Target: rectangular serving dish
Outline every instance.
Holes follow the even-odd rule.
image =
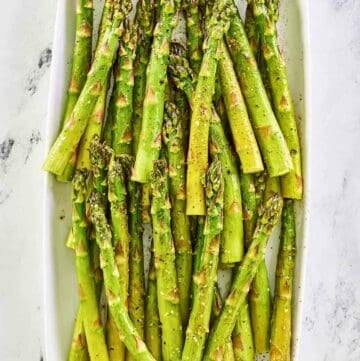
[[[65,240],[71,224],[70,185],[58,184],[51,175],[46,174],[43,209],[43,283],[44,301],[43,308],[45,361],[65,361],[71,339],[73,325],[78,303],[73,251],[65,247]],[[311,142],[309,90],[310,86],[309,55],[309,43],[307,19],[307,0],[297,0],[282,2],[279,29],[281,48],[288,67],[288,75],[297,115],[303,153],[304,187],[304,200],[297,204],[297,250],[295,276],[293,311],[294,315],[293,340],[293,360],[300,361],[298,345],[301,334],[301,317],[305,263],[305,253],[307,238],[307,221],[311,212],[307,206],[310,195],[309,172],[310,146]],[[75,0],[63,0],[58,2],[53,48],[53,58],[51,70],[48,104],[48,114],[46,126],[46,152],[48,151],[58,132],[62,117],[71,68],[71,58],[73,49],[75,28]],[[267,260],[270,276],[273,281],[278,244],[277,231],[268,244]],[[95,14],[95,27],[99,20],[98,10]],[[100,8],[101,0],[96,0],[95,5],[96,9]],[[221,278],[220,282],[227,282]]]

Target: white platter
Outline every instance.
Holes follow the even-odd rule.
[[[43,216],[43,279],[44,303],[43,312],[45,357],[45,361],[65,361],[70,343],[74,319],[78,303],[73,251],[66,248],[64,241],[70,226],[70,186],[57,183],[52,176],[46,174],[44,193]],[[307,18],[307,0],[282,1],[279,25],[282,50],[287,63],[289,79],[297,115],[303,153],[304,183],[305,187],[304,198],[297,206],[297,248],[293,310],[294,316],[293,339],[293,360],[300,361],[299,339],[301,335],[301,318],[307,235],[307,221],[310,215],[310,211],[307,206],[311,194],[310,187],[309,162],[311,153],[310,102],[309,40]],[[45,148],[47,152],[58,132],[62,116],[68,83],[74,39],[75,19],[75,0],[62,0],[58,2],[53,48],[53,58],[49,90],[47,128],[46,133],[47,144]],[[271,277],[273,280],[278,243],[276,235],[273,236],[268,246],[267,259]],[[102,0],[95,0],[95,7],[99,10]],[[97,10],[94,23],[98,23],[99,15]]]

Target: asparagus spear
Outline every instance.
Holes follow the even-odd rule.
[[[218,317],[220,313],[223,306],[223,301],[220,292],[219,288],[215,284],[214,291],[214,296],[212,310],[212,314],[213,318],[212,322]],[[221,351],[218,355],[219,359],[222,360],[231,361],[235,361],[234,349],[232,339],[231,341],[231,337],[226,343]]]
[[[145,97],[143,107],[143,116],[140,137],[132,179],[138,182],[145,183],[149,182],[153,168],[154,161],[158,160],[161,146],[161,132],[163,117],[165,95],[165,91],[167,80],[166,73],[169,55],[169,47],[172,31],[177,22],[177,12],[180,4],[180,0],[173,0],[169,1],[161,0],[160,7],[160,18],[154,30],[154,38],[149,63],[147,69]]]
[[[76,164],[76,169],[84,169],[91,170],[90,151],[91,142],[94,137],[100,137],[101,135],[103,122],[105,113],[107,92],[105,87],[102,91],[97,101],[93,112],[90,117],[84,134],[81,139],[79,146],[78,154]],[[70,167],[70,161],[67,166],[67,168]]]
[[[155,20],[154,1],[152,0],[138,0],[135,22],[138,26],[138,46],[136,52],[136,56],[134,64],[134,79],[133,102],[133,151],[136,155],[138,147],[141,129],[143,112],[143,104],[145,95],[146,79],[146,69],[150,56],[153,33],[153,29]],[[141,205],[142,219],[143,223],[147,224],[151,222],[150,209],[150,194],[151,192],[150,185],[144,184],[141,188]]]
[[[114,251],[113,251],[111,230],[106,218],[105,212],[101,204],[101,198],[97,192],[93,192],[90,201],[90,214],[91,220],[95,227],[97,242],[100,249],[102,262],[101,264],[103,271],[106,294],[110,312],[121,335],[128,351],[132,354],[136,361],[155,361],[145,344],[138,333],[128,314],[122,294],[121,285],[119,279],[119,271],[116,265]]]
[[[242,207],[240,181],[235,160],[221,124],[221,122],[216,113],[214,113],[211,120],[210,129],[210,152],[213,156],[217,155],[222,165],[224,176],[224,225],[223,232],[221,236],[222,240],[221,247],[221,255],[220,259],[222,264],[228,266],[233,266],[235,262],[240,262],[242,258],[244,249],[243,236]]]
[[[117,68],[115,76],[117,80],[113,95],[114,116],[113,123],[112,147],[114,150],[115,154],[132,154],[132,126],[133,104],[133,89],[134,85],[133,64],[137,40],[137,31],[136,24],[130,24],[126,18],[124,24],[124,31],[119,49],[119,55]]]
[[[254,345],[253,332],[251,322],[249,305],[247,300],[241,308],[240,312],[235,324],[234,330],[232,334],[232,338],[234,357],[236,361],[255,361],[255,352]]]
[[[157,298],[156,277],[154,263],[154,256],[152,252],[151,257],[149,270],[148,277],[148,285],[146,297],[145,320],[145,339],[150,351],[155,358],[159,361],[162,359],[161,353],[161,332]]]
[[[109,360],[105,339],[104,331],[101,322],[100,314],[98,306],[95,288],[94,276],[92,270],[89,252],[87,233],[88,224],[87,224],[85,204],[86,196],[86,186],[87,172],[77,171],[74,176],[73,183],[72,199],[73,203],[72,218],[72,223],[76,260],[76,267],[79,287],[80,307],[81,313],[84,318],[84,326],[89,353],[91,359],[98,360]]]
[[[201,361],[206,339],[209,329],[213,295],[213,290],[217,277],[217,272],[219,256],[220,240],[220,236],[223,226],[224,186],[224,182],[220,160],[215,159],[211,164],[207,173],[206,180],[206,203],[207,213],[204,230],[204,238],[202,250],[199,261],[198,270],[193,276],[193,281],[197,291],[193,303],[188,325],[186,331],[186,335],[184,347],[181,360],[186,360]]]
[[[248,115],[245,103],[242,95],[228,50],[225,43],[221,42],[219,47],[220,57],[219,66],[222,91],[234,143],[236,151],[241,161],[242,169],[244,173],[252,173],[261,171],[264,169],[260,152]]]
[[[208,34],[204,44],[204,54],[192,103],[192,111],[190,127],[189,146],[187,160],[188,165],[186,182],[187,210],[187,215],[205,215],[205,199],[202,181],[208,166],[208,150],[209,122],[211,117],[212,97],[214,93],[218,54],[218,46],[221,39],[228,26],[228,18],[230,13],[234,12],[234,8],[228,0],[220,0],[215,3],[212,15],[208,23]]]
[[[61,126],[63,128],[67,121],[70,117],[82,89],[86,81],[88,71],[91,63],[92,41],[93,13],[93,0],[77,0],[76,19],[76,27],[75,42],[71,75],[71,79],[68,91],[64,115]],[[74,172],[74,164],[76,160],[76,154],[74,153],[70,163],[62,174],[57,175],[56,180],[63,182],[67,182],[71,180]]]
[[[252,326],[256,353],[266,353],[269,349],[270,316],[271,308],[271,299],[268,276],[265,261],[261,261],[258,270],[252,282],[249,294],[249,298]],[[245,244],[247,248],[250,246],[258,215],[258,208],[263,198],[265,183],[264,175],[262,173],[257,175],[241,174],[241,185],[243,200],[244,224],[245,234]],[[267,178],[270,180],[279,179],[277,178]]]
[[[67,361],[90,361],[88,352],[84,327],[83,307],[79,306],[77,316],[76,318],[74,328],[71,345],[68,356]]]
[[[137,152],[140,135],[143,111],[143,104],[145,95],[146,79],[146,68],[148,64],[150,56],[152,39],[153,37],[153,29],[155,20],[154,7],[154,0],[139,0],[137,4],[135,22],[138,27],[138,45],[136,51],[136,55],[134,63],[134,79],[133,102],[133,145],[134,155]]]
[[[155,264],[159,314],[162,330],[162,353],[164,361],[175,361],[180,360],[183,343],[183,336],[181,316],[179,301],[179,293],[177,283],[177,276],[175,262],[175,251],[171,233],[170,216],[170,203],[168,197],[168,174],[167,165],[164,160],[160,160],[154,163],[154,169],[152,177],[152,204],[151,208],[153,229],[153,233]]]
[[[290,361],[291,341],[292,296],[293,284],[293,275],[295,259],[296,245],[295,219],[294,208],[294,200],[284,200],[284,208],[282,216],[282,226],[281,239],[276,270],[276,275],[275,298],[271,329],[270,356],[270,361]]]
[[[129,298],[129,314],[137,330],[142,337],[144,336],[145,300],[144,301],[145,293],[144,268],[143,243],[142,236],[143,232],[141,214],[141,189],[139,184],[138,184],[129,180],[128,185],[130,199],[129,203],[130,225],[130,233],[131,237],[130,242],[130,257],[131,261],[130,263]]]
[[[214,108],[212,110],[210,124],[210,152],[218,156],[222,164],[224,171],[225,190],[224,207],[224,228],[222,236],[221,262],[224,264],[232,264],[241,260],[243,253],[243,231],[240,184],[239,175],[237,170],[236,163],[225,135],[219,118]],[[194,100],[191,96],[194,88],[194,81],[187,60],[181,56],[181,51],[174,45],[170,60],[170,71],[175,84],[186,93],[192,108],[194,108]]]
[[[121,32],[120,23],[131,8],[131,2],[125,0],[121,5],[117,3],[115,10],[111,29],[107,31],[102,44],[99,48],[87,77],[86,82],[72,113],[51,149],[43,166],[43,169],[55,174],[61,174],[66,166],[71,156],[74,152],[87,125],[88,119],[92,112],[106,82],[107,78],[117,46],[119,37]]]
[[[188,319],[190,294],[192,259],[192,249],[189,218],[186,214],[185,185],[185,152],[183,146],[183,136],[181,127],[179,111],[175,104],[167,102],[165,105],[165,112],[163,132],[163,139],[167,149],[167,155],[169,167],[170,189],[170,197],[172,206],[171,211],[171,220],[176,256],[176,265],[178,281],[180,305],[183,326],[186,327]]]
[[[299,138],[297,130],[296,118],[288,81],[285,61],[280,53],[276,29],[277,7],[276,2],[269,1],[271,5],[270,9],[266,6],[264,0],[257,0],[252,2],[253,10],[255,18],[259,31],[261,40],[262,52],[268,70],[268,74],[274,109],[280,126],[290,151],[293,165],[293,170],[281,178],[282,193],[285,198],[302,199],[302,181],[301,158]]]
[[[230,26],[229,30],[226,34],[226,39],[229,49],[245,100],[249,111],[250,119],[267,168],[270,176],[279,176],[288,173],[292,168],[292,163],[290,153],[287,147],[286,142],[274,115],[269,101],[267,97],[253,53],[247,38],[243,24],[239,14],[236,12],[230,16]]]
[[[197,75],[200,70],[202,59],[203,31],[202,33],[202,21],[201,12],[199,8],[199,0],[187,0],[183,2],[184,10],[185,8],[186,20],[187,45],[188,53],[188,58],[193,71]]]
[[[110,158],[112,152],[110,148],[101,142],[98,136],[95,136],[92,141],[90,147],[90,158],[93,174],[93,189],[98,193],[98,197],[101,198],[101,205],[105,211],[106,210],[108,197],[108,168]],[[125,359],[125,349],[124,345],[120,340],[121,336],[117,328],[114,320],[111,314],[109,314],[107,319],[106,328],[107,333],[106,336],[110,361],[120,361]],[[98,266],[101,270],[100,251],[96,241],[96,233],[93,227],[92,232],[94,237],[93,252],[93,257],[97,255],[97,258],[99,262]],[[109,190],[111,194],[112,189]]]
[[[258,266],[264,258],[267,240],[275,226],[280,216],[282,205],[281,197],[275,195],[263,204],[260,210],[256,228],[249,248],[245,255],[235,276],[231,289],[223,307],[220,315],[217,319],[210,333],[205,352],[204,361],[212,360],[216,360],[216,352],[226,341],[230,335],[234,327],[241,308],[244,304],[252,280],[256,273]]]
[[[63,177],[71,178],[73,174],[75,167],[78,169],[86,169],[90,170],[91,167],[90,162],[90,156],[89,152],[90,144],[94,136],[96,135],[100,137],[102,130],[103,120],[104,120],[107,97],[107,90],[109,86],[109,74],[105,83],[106,84],[102,89],[93,111],[89,118],[88,123],[77,150],[71,156],[63,172]],[[97,40],[96,49],[99,49],[99,45],[107,31],[111,29],[114,6],[114,0],[107,0],[104,5],[103,11],[98,33],[99,35]]]

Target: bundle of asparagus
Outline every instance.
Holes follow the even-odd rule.
[[[105,0],[95,53],[91,53],[93,0],[77,0],[76,36],[71,77],[62,128],[44,164],[44,169],[54,174],[62,182],[72,181],[72,226],[66,245],[74,250],[80,300],[68,361],[147,360],[182,361],[220,360],[253,361],[257,354],[269,353],[271,361],[289,361],[291,352],[291,309],[296,240],[294,201],[302,198],[301,156],[294,111],[286,73],[286,66],[279,49],[276,26],[279,13],[278,0],[248,0],[244,25],[233,0],[137,0],[135,20],[130,19],[131,0]],[[282,222],[274,299],[271,298],[267,268],[264,259],[267,241],[280,218]],[[151,223],[153,238],[150,271],[144,274],[143,223]],[[217,288],[217,275],[220,268],[230,269],[234,278],[229,289],[222,297]],[[186,18],[186,46],[171,42],[173,31],[182,15]],[[106,299],[105,313],[102,303],[103,294]],[[115,84],[110,91],[112,75]]]

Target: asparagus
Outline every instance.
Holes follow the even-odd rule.
[[[126,177],[131,167],[129,158],[125,156],[113,156],[109,162],[108,181],[109,186],[108,197],[110,203],[111,223],[113,238],[113,244],[115,256],[115,262],[119,271],[120,291],[121,291],[120,296],[124,303],[125,306],[127,304],[129,279],[129,246],[130,238],[128,222],[127,207],[127,200]]]
[[[105,339],[104,331],[101,322],[100,314],[98,306],[95,288],[94,276],[92,271],[87,234],[88,223],[87,225],[85,204],[86,196],[86,186],[87,172],[77,171],[74,176],[73,183],[72,199],[73,203],[72,218],[72,223],[76,260],[76,266],[78,281],[80,304],[81,313],[77,316],[84,316],[84,326],[90,358],[94,360],[109,360]]]
[[[145,224],[150,224],[151,222],[150,207],[151,209],[151,187],[149,183],[146,183],[141,185],[141,212],[142,222]]]
[[[230,27],[226,35],[226,39],[233,62],[234,66],[246,103],[258,143],[261,149],[262,155],[270,176],[279,176],[288,173],[292,168],[292,163],[290,153],[288,149],[283,135],[277,122],[266,94],[256,62],[248,40],[245,31],[240,15],[236,12],[230,16]]]
[[[206,204],[207,212],[204,230],[204,239],[199,261],[198,270],[193,276],[193,281],[196,288],[196,296],[194,299],[188,325],[186,331],[186,335],[184,347],[181,360],[184,361],[188,360],[201,361],[207,335],[209,331],[209,326],[212,306],[213,290],[217,277],[217,272],[219,256],[220,240],[220,236],[223,226],[224,188],[224,180],[220,161],[215,158],[211,164],[207,173],[206,180]]]
[[[136,155],[138,147],[141,129],[143,110],[143,104],[145,95],[146,79],[146,68],[150,57],[152,37],[155,17],[154,10],[154,0],[138,0],[135,22],[138,27],[138,46],[136,52],[136,56],[134,64],[134,79],[133,102],[133,118],[132,122],[133,126],[133,151]],[[151,190],[149,185],[145,184],[141,187],[141,205],[142,219],[143,223],[150,223],[151,218],[150,213],[150,196]]]
[[[148,285],[146,297],[145,320],[145,339],[150,351],[155,358],[159,361],[162,359],[161,352],[161,332],[159,315],[158,310],[156,279],[154,263],[154,256],[152,252],[151,257],[149,270],[148,277]]]
[[[199,7],[199,0],[187,0],[183,2],[186,15],[186,26],[187,40],[188,58],[193,71],[197,75],[200,70],[202,59],[202,49],[203,41],[202,24],[201,13]]]
[[[100,136],[105,113],[107,92],[109,84],[109,77],[108,75],[105,85],[102,89],[93,111],[89,118],[88,123],[77,150],[71,156],[63,172],[63,176],[71,180],[75,167],[78,169],[91,169],[89,152],[90,144],[94,136],[96,135]],[[99,49],[99,46],[107,30],[111,29],[114,6],[114,0],[107,0],[104,5],[103,11],[98,33],[99,35],[97,40],[96,49]]]
[[[233,139],[236,151],[241,161],[242,169],[244,173],[252,173],[261,171],[264,169],[260,152],[248,115],[244,99],[242,95],[228,50],[225,43],[221,42],[219,47],[220,57],[219,65],[221,84],[224,100],[229,121]]]
[[[131,261],[130,263],[129,298],[129,314],[137,330],[142,337],[144,336],[144,321],[145,313],[144,309],[145,307],[144,302],[145,292],[144,269],[143,243],[142,238],[142,226],[140,202],[141,200],[141,189],[139,184],[129,181],[128,186],[130,199],[129,203],[130,225],[130,257]]]
[[[194,253],[193,262],[192,273],[195,274],[199,272],[200,266],[201,255],[202,255],[204,243],[204,233],[205,217],[198,217],[197,222],[196,228],[195,235],[196,242],[194,248]],[[197,293],[198,289],[193,281],[191,285],[192,287],[191,291],[192,297],[192,304],[197,297]]]
[[[91,142],[94,137],[100,137],[102,130],[102,126],[104,118],[106,105],[106,99],[107,91],[106,93],[106,86],[101,93],[96,103],[94,110],[89,119],[85,132],[80,141],[77,159],[76,166],[77,169],[84,169],[91,170],[90,152]],[[69,167],[71,163],[69,161],[67,167]]]
[[[121,5],[117,3],[113,18],[112,27],[108,29],[104,37],[103,41],[96,54],[85,84],[71,115],[68,119],[58,137],[52,147],[43,166],[44,170],[48,171],[57,175],[62,173],[71,156],[74,152],[87,125],[88,119],[92,112],[106,82],[118,42],[121,31],[120,24],[122,20],[129,11],[132,3],[126,0]]]
[[[223,305],[223,301],[220,292],[219,288],[215,284],[214,291],[214,296],[212,309],[212,313],[213,319],[216,319],[220,313]],[[219,359],[229,361],[235,361],[234,349],[232,340],[230,338],[226,343],[221,351],[218,355]],[[214,320],[211,321],[214,322]]]
[[[282,216],[282,226],[281,239],[276,270],[276,275],[275,298],[271,329],[270,356],[270,361],[289,361],[291,348],[291,318],[293,278],[296,248],[295,216],[294,211],[294,200],[284,200],[284,208]]]
[[[180,306],[183,327],[186,327],[188,321],[192,263],[192,249],[189,218],[186,214],[185,185],[185,152],[183,146],[183,137],[180,119],[179,111],[175,104],[167,102],[165,105],[165,112],[163,132],[163,139],[167,149],[167,155],[169,167],[170,189],[170,198],[172,206],[171,211],[171,220],[176,256],[176,265],[178,281]]]
[[[155,20],[154,7],[154,0],[139,0],[137,4],[135,22],[138,27],[138,45],[136,51],[136,55],[134,63],[134,79],[133,102],[133,150],[135,155],[138,149],[143,113],[143,104],[145,95],[146,79],[146,68],[148,64],[150,56],[153,33],[153,29]]]
[[[244,26],[245,30],[249,43],[250,46],[253,51],[253,56],[254,54],[255,59],[258,59],[260,47],[260,41],[259,32],[257,31],[256,24],[254,16],[252,7],[251,5],[247,5],[246,9],[245,22]]]
[[[297,130],[296,118],[288,81],[285,61],[280,53],[276,29],[277,7],[276,2],[270,1],[270,9],[267,8],[264,0],[257,0],[252,2],[253,10],[260,35],[262,48],[262,53],[268,69],[268,74],[274,109],[280,126],[290,151],[293,166],[293,170],[281,178],[282,193],[285,198],[302,199],[302,181],[301,158],[299,138]]]
[[[268,276],[265,261],[262,261],[254,278],[250,288],[249,297],[251,319],[256,353],[263,353],[269,350],[270,315],[271,309],[271,299]],[[252,175],[246,174],[241,174],[241,185],[243,200],[244,226],[245,234],[245,243],[246,247],[250,246],[258,215],[258,209],[263,197],[265,185],[263,174]],[[279,178],[268,178],[270,180]]]
[[[243,231],[240,184],[239,175],[237,170],[236,163],[225,135],[219,118],[214,108],[211,113],[210,126],[210,153],[218,155],[224,170],[225,191],[224,208],[224,228],[222,236],[221,262],[224,264],[232,264],[241,260],[243,253]],[[191,96],[194,88],[194,81],[192,77],[192,73],[186,60],[182,56],[178,48],[174,44],[170,62],[170,71],[175,84],[186,93],[192,108],[194,107],[194,100]]]
[[[116,264],[112,243],[112,235],[111,230],[106,218],[105,211],[101,204],[101,198],[97,192],[94,192],[90,199],[90,218],[96,229],[96,239],[100,249],[102,263],[101,264],[104,277],[105,291],[111,316],[114,320],[119,332],[121,331],[123,341],[129,351],[136,360],[141,361],[155,361],[145,344],[138,333],[128,314],[122,294],[121,286],[119,278],[119,271]]]
[[[243,259],[235,276],[231,289],[223,307],[220,315],[217,319],[210,333],[205,352],[204,361],[212,360],[216,360],[216,353],[219,347],[226,342],[234,327],[241,308],[244,304],[248,293],[251,282],[255,275],[259,265],[264,258],[267,240],[275,226],[280,216],[282,205],[281,199],[277,194],[267,200],[260,209],[256,227],[251,244]]]
[[[171,233],[170,216],[170,205],[168,197],[168,174],[167,165],[164,160],[155,161],[152,179],[152,205],[151,207],[153,230],[154,251],[159,314],[162,330],[162,353],[164,361],[173,361],[180,360],[183,343],[183,336],[181,316],[179,301],[179,293],[177,283],[177,276],[175,262],[175,253],[173,241]]]
[[[76,318],[74,328],[71,345],[68,356],[67,361],[90,361],[89,357],[85,335],[83,314],[81,305],[78,309],[77,317]]]
[[[143,107],[143,115],[140,136],[132,179],[138,182],[145,183],[149,182],[153,168],[154,161],[158,160],[161,146],[161,132],[163,117],[166,85],[167,81],[166,73],[169,55],[169,47],[172,31],[177,22],[177,12],[180,4],[180,0],[173,0],[169,1],[161,0],[160,18],[154,30],[154,38],[150,58],[147,69],[145,97]]]
[[[244,249],[243,224],[242,220],[241,191],[239,175],[233,154],[222,127],[221,122],[216,113],[214,113],[211,119],[210,130],[210,152],[213,156],[217,155],[222,165],[224,176],[224,225],[222,234],[221,253],[220,259],[222,264],[226,266],[233,266],[235,262],[240,262],[242,258]]]
[[[108,166],[112,151],[109,147],[101,143],[99,137],[95,136],[92,141],[90,147],[90,158],[93,174],[93,189],[98,193],[98,197],[101,198],[101,205],[106,211],[108,194],[108,183],[107,179],[108,175]],[[125,349],[124,345],[120,340],[120,336],[115,323],[110,313],[107,318],[106,329],[107,333],[106,336],[110,361],[120,361],[125,359]],[[100,251],[96,241],[96,233],[94,228],[92,228],[92,234],[94,235],[93,252],[92,258],[97,257],[96,262],[101,271]],[[99,287],[103,284],[99,282]]]
[[[248,302],[246,301],[240,310],[238,318],[237,318],[232,336],[234,359],[237,361],[255,361],[255,354],[253,334],[252,326],[251,322],[250,311]]]
[[[208,34],[204,44],[204,54],[201,65],[192,103],[192,111],[190,127],[189,146],[187,160],[188,165],[186,183],[187,215],[205,215],[205,199],[202,181],[208,166],[208,150],[209,122],[211,117],[212,97],[214,93],[218,54],[218,45],[228,27],[228,18],[230,13],[235,11],[231,3],[230,5],[228,0],[220,0],[215,3],[212,15],[208,23]]]
[[[62,128],[70,116],[79,97],[81,91],[86,81],[87,75],[91,62],[93,15],[93,0],[77,0],[77,10],[75,44],[74,49],[71,79],[68,91],[65,109],[64,117],[62,121]],[[57,181],[66,182],[72,180],[76,158],[76,153],[74,153],[63,173],[56,177]]]
[[[124,22],[124,32],[119,50],[118,64],[115,76],[117,80],[115,89],[113,95],[113,105],[115,109],[114,114],[112,134],[112,147],[116,155],[124,153],[128,154],[132,153],[132,131],[133,99],[134,76],[133,73],[133,62],[135,57],[135,53],[137,38],[136,34],[137,32],[136,24],[130,24],[127,18]]]

